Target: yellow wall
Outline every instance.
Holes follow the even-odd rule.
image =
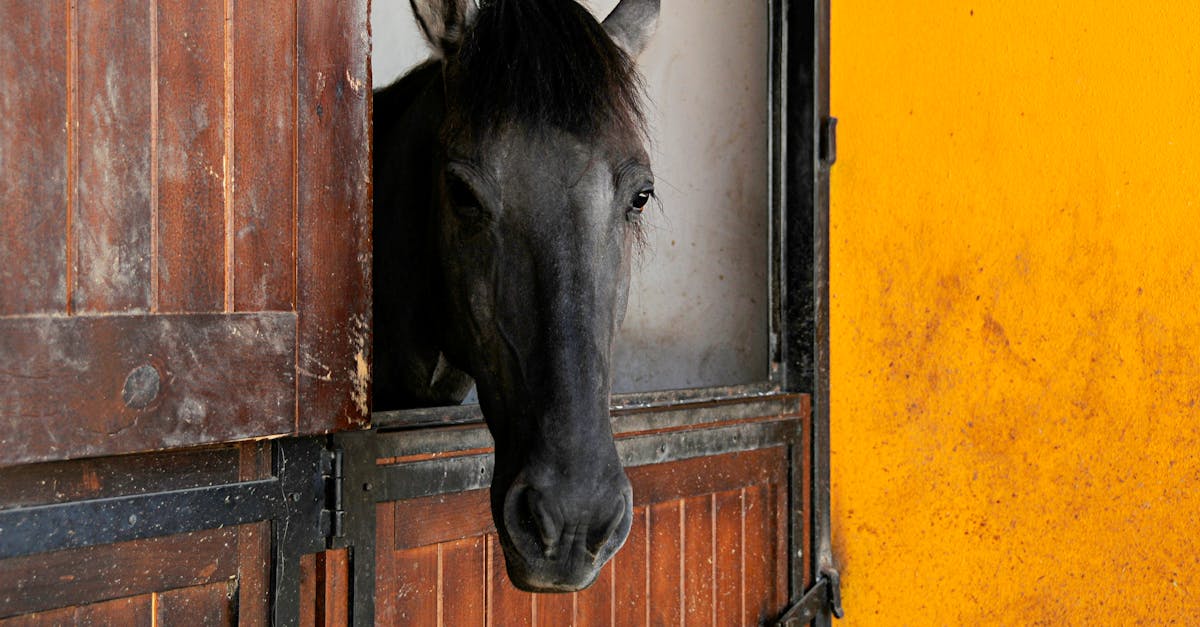
[[[1193,0],[924,0],[919,2],[832,0],[832,111],[842,121],[832,191],[833,515],[836,553],[842,568],[848,625],[1190,623],[1200,622],[1200,4]]]

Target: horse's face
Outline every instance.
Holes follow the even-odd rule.
[[[445,318],[444,349],[451,361],[475,378],[482,409],[497,447],[491,502],[510,578],[519,587],[533,591],[573,591],[588,586],[627,537],[632,521],[632,492],[615,450],[609,415],[612,343],[626,307],[632,249],[637,239],[642,210],[653,193],[653,179],[640,135],[627,125],[601,123],[585,135],[519,119],[473,131],[459,125],[465,113],[456,112],[456,62],[448,57],[445,74],[448,113],[442,133],[442,159],[435,183],[436,231],[441,254]],[[657,14],[657,1],[624,0],[627,21],[640,30],[623,32],[619,21],[606,20],[604,28],[624,45],[642,40]],[[470,4],[432,16],[471,15]]]
[[[444,253],[455,259],[444,266],[449,327],[446,347],[452,362],[460,364],[475,378],[482,407],[497,446],[492,506],[514,580],[533,590],[577,589],[590,583],[606,560],[621,546],[630,528],[632,495],[614,448],[608,413],[612,343],[626,306],[630,258],[641,210],[652,191],[652,176],[640,146],[609,150],[584,144],[565,133],[511,131],[480,145],[461,146],[447,162],[442,181],[440,235]]]

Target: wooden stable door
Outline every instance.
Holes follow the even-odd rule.
[[[0,1],[0,457],[0,466],[293,434],[325,432],[368,424],[370,222],[366,1],[295,2],[291,0],[72,0],[28,2]]]

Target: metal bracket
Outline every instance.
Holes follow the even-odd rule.
[[[822,572],[815,585],[804,594],[801,599],[791,606],[771,625],[775,627],[796,627],[809,624],[821,614],[827,612],[840,619],[845,615],[841,604],[840,583],[840,576],[836,571],[827,570]]]

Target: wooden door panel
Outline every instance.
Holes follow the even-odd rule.
[[[4,432],[0,466],[288,434],[302,435],[361,427],[369,423],[370,301],[369,79],[366,0],[323,2],[81,0],[68,3],[6,3],[0,9],[0,205],[0,426]],[[120,396],[130,370],[155,359],[170,362],[162,380],[166,392],[153,408],[129,408]]]
[[[0,153],[0,316],[64,311],[66,306],[66,231],[61,227],[67,221],[67,87],[66,83],[67,49],[60,44],[67,39],[66,11],[53,3],[0,3],[0,24],[23,24],[21,29],[6,29],[0,39]],[[25,114],[31,111],[39,112],[35,117]]]
[[[486,505],[486,489],[381,504],[378,510],[376,561],[376,619],[383,625],[637,625],[755,624],[779,614],[786,602],[786,519],[787,458],[784,446],[626,469],[635,493],[634,523],[627,542],[591,589],[572,594],[529,594],[513,589],[504,572],[503,559]]]
[[[11,465],[47,459],[93,456],[291,432],[295,410],[294,349],[295,313],[262,313],[241,315],[130,316],[27,318],[0,319],[0,355],[24,355],[26,359],[0,365],[0,445],[4,451],[0,465]]]

